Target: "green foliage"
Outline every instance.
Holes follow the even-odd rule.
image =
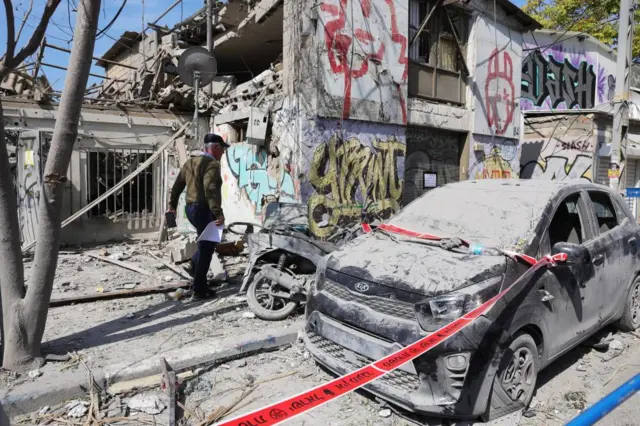
[[[537,20],[544,28],[565,31],[572,31],[583,32],[592,36],[613,48],[617,45],[620,4],[619,0],[528,0],[523,10]],[[634,26],[633,53],[634,60],[640,59],[640,28]],[[636,9],[634,13],[634,23],[640,23],[640,9]]]

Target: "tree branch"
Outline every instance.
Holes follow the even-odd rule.
[[[4,62],[7,68],[14,68],[9,66],[13,62],[15,50],[15,24],[14,19],[13,6],[11,0],[3,0],[5,8],[7,31],[7,49],[4,58]]]
[[[45,34],[46,29],[52,16],[61,2],[61,0],[48,0],[41,19],[28,42],[19,52],[15,57],[12,62],[8,64],[8,68],[15,68],[27,58],[35,53],[39,46]],[[10,0],[4,0],[5,4],[10,2]]]
[[[16,43],[19,43],[20,37],[26,23],[32,11],[33,5],[33,0],[30,0],[29,8],[28,9],[24,16],[16,37]]]

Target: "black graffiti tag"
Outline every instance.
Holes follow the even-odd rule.
[[[522,97],[529,99],[537,106],[542,106],[548,97],[554,109],[564,101],[569,109],[576,107],[583,109],[593,108],[595,104],[597,87],[596,86],[597,79],[592,65],[582,61],[576,69],[565,57],[564,63],[555,60],[551,54],[546,59],[539,50],[534,50],[522,61]]]

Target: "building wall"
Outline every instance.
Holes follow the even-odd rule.
[[[615,88],[615,54],[610,50],[588,38],[567,37],[556,43],[562,34],[536,32],[535,35],[528,34],[525,38],[522,65],[522,78],[521,85],[523,110],[538,110],[589,109],[613,99]]]
[[[399,210],[404,186],[405,152],[405,127],[385,125],[350,120],[344,121],[315,118],[304,122],[302,132],[305,141],[301,146],[301,170],[306,171],[301,183],[301,199],[308,204],[311,229],[314,234],[320,236],[327,236],[336,225],[359,221],[363,205],[367,206],[367,212],[374,212],[386,217]]]
[[[563,180],[568,179],[583,179],[591,182],[595,179],[594,166],[595,156],[599,145],[592,116],[582,115],[557,115],[548,117],[528,118],[526,122],[521,151],[521,164],[520,177],[525,178]]]
[[[373,0],[367,1],[345,0],[323,0],[317,9],[316,43],[319,55],[318,84],[318,115],[323,117],[353,119],[402,124],[407,123],[407,83],[408,69],[407,44],[408,22],[408,0]]]

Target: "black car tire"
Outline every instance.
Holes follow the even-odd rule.
[[[484,417],[485,421],[509,414],[518,410],[528,407],[534,395],[540,363],[538,348],[534,340],[529,334],[523,333],[515,337],[502,357],[499,368],[494,380],[490,397],[488,411]],[[512,387],[505,389],[504,383],[516,381],[525,369],[526,391],[516,399],[512,397],[520,393]],[[525,360],[524,369],[522,364]]]
[[[624,310],[623,315],[617,323],[617,328],[624,332],[630,332],[640,328],[640,277],[637,277],[632,284],[626,297],[623,302],[624,303],[623,308]]]
[[[285,319],[295,312],[299,304],[297,301],[290,301],[281,308],[276,310],[272,310],[262,305],[258,299],[257,291],[259,290],[258,285],[265,280],[271,281],[261,272],[257,272],[253,277],[247,291],[247,303],[252,312],[260,319],[268,321],[279,321]]]

